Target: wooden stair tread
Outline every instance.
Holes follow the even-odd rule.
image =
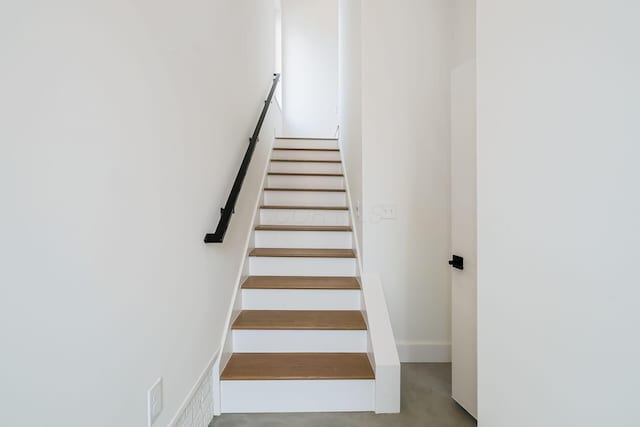
[[[269,172],[268,175],[271,176],[307,176],[328,177],[343,177],[345,176],[341,173],[300,173],[280,172]]]
[[[341,163],[341,161],[339,160],[330,160],[308,159],[272,159],[269,161],[274,162],[292,162],[313,163]]]
[[[274,139],[279,140],[323,140],[336,141],[339,139],[337,138],[316,137],[277,137]]]
[[[325,277],[303,276],[251,276],[246,279],[242,285],[242,289],[282,289],[305,290],[360,290],[360,285],[356,277]]]
[[[255,330],[366,330],[367,326],[360,311],[338,310],[242,310],[232,325],[232,329]]]
[[[221,380],[357,380],[372,380],[376,378],[366,353],[233,353],[221,376]]]
[[[337,152],[341,151],[339,149],[325,148],[282,148],[276,147],[272,149],[275,151],[313,151],[332,152]]]
[[[249,256],[256,257],[301,257],[324,258],[355,258],[355,254],[352,249],[318,249],[296,248],[255,248],[250,252]]]
[[[328,189],[306,188],[286,188],[272,187],[271,187],[264,188],[264,191],[282,191],[305,192],[346,192],[346,190],[344,189]]]
[[[260,231],[310,231],[333,232],[348,232],[352,231],[352,227],[348,226],[312,226],[304,225],[306,226],[286,225],[260,225],[256,226],[255,230]]]
[[[349,209],[348,207],[332,206],[297,206],[275,205],[263,205],[259,208],[263,209],[278,210],[329,210],[348,211]]]

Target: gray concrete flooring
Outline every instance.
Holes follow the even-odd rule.
[[[377,415],[370,413],[320,413],[298,414],[225,414],[213,420],[209,427],[278,427],[282,426],[303,427],[459,427],[476,426],[476,420],[451,399],[451,364],[402,364],[402,392],[401,413],[392,415]]]

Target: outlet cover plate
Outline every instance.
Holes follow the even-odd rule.
[[[163,399],[162,380],[161,376],[148,391],[147,395],[148,399],[148,427],[151,427],[157,419],[162,411],[163,407]]]

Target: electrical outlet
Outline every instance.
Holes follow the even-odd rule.
[[[162,378],[159,378],[153,386],[149,389],[147,394],[148,398],[148,427],[152,426],[159,416],[163,408],[163,397],[162,382]]]

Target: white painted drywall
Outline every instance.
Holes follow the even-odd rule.
[[[283,97],[284,129],[286,136],[332,137],[335,133],[337,124],[338,88],[338,0],[282,0],[283,83]]]
[[[640,289],[637,268],[640,251],[640,169],[637,162],[640,157],[640,97],[639,2],[617,0],[605,2],[485,0],[478,2],[478,105],[479,419],[481,427],[490,427],[637,426],[640,344],[638,337]]]
[[[451,59],[452,69],[475,58],[476,44],[476,19],[475,10],[477,0],[449,0],[451,19],[450,23],[452,41],[451,50]]]
[[[354,217],[359,249],[363,247],[363,236],[361,208],[362,204],[362,100],[362,90],[361,81],[362,77],[361,60],[362,53],[361,40],[361,0],[339,0],[339,106],[340,142],[346,171],[348,178],[350,197],[356,211]]]
[[[350,192],[354,202],[361,202],[362,220],[355,220],[366,271],[381,272],[401,357],[405,361],[450,361],[450,275],[447,263],[450,245],[449,216],[450,187],[449,182],[450,139],[449,132],[450,71],[453,67],[473,57],[475,46],[474,2],[470,0],[446,1],[442,0],[389,2],[379,1],[341,0],[339,10],[340,128]],[[396,206],[398,218],[394,221],[379,218],[384,205]]]
[[[281,0],[274,0],[274,27],[275,37],[274,44],[275,42],[274,72],[278,74],[282,74],[283,59],[282,56],[282,11]],[[282,106],[282,79],[280,83],[277,87],[274,95],[278,106]]]
[[[276,125],[274,117],[269,117],[224,244],[205,246],[202,241],[205,232],[213,231],[269,87],[274,67],[273,1],[233,0],[171,2],[108,0],[93,2],[66,0],[51,2],[28,0],[0,5],[0,94],[0,194],[0,340],[0,426],[146,426],[146,390],[161,375],[164,381],[164,409],[156,425],[167,425],[217,350],[250,223],[270,138]]]
[[[364,230],[363,247],[364,272],[380,272],[401,360],[406,361],[450,361],[450,272],[447,264],[450,244],[449,212],[450,208],[449,80],[450,12],[447,0],[405,0],[395,2],[368,0],[362,4],[362,164]],[[381,207],[387,203],[397,207],[397,220],[380,219]]]

